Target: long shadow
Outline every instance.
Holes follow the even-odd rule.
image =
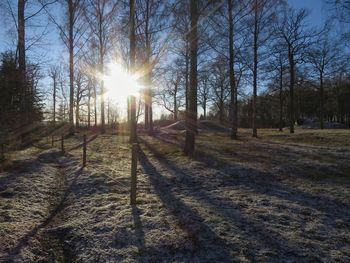
[[[10,168],[6,171],[7,175],[5,176],[0,177],[0,191],[5,190],[11,183],[19,178],[27,175],[27,171],[34,173],[39,170],[42,167],[44,163],[47,163],[54,160],[59,156],[60,152],[61,151],[52,151],[50,152],[42,153],[39,155],[34,159],[14,161],[14,163],[11,168]]]
[[[296,252],[300,252],[300,250],[296,244],[291,244],[285,237],[276,234],[276,236],[267,230],[264,225],[251,220],[242,214],[239,207],[227,202],[224,203],[214,198],[211,194],[204,190],[206,188],[201,181],[194,178],[188,173],[185,173],[184,170],[178,167],[170,161],[164,158],[159,157],[156,150],[149,144],[145,146],[153,153],[155,153],[156,159],[166,167],[168,172],[174,175],[176,182],[175,184],[184,186],[189,190],[185,193],[200,201],[205,202],[211,206],[216,213],[220,214],[242,230],[243,238],[250,242],[250,250],[246,256],[252,260],[254,260],[254,256],[250,252],[255,250],[257,245],[269,245],[269,250],[275,248],[277,253],[281,256],[281,252],[286,251],[289,253],[292,251]],[[143,152],[140,157],[147,158]],[[170,184],[174,184],[173,180]],[[224,207],[226,209],[219,209]]]
[[[140,148],[139,155],[140,163],[148,176],[152,185],[154,186],[154,190],[159,197],[168,209],[171,214],[177,218],[179,226],[186,232],[188,237],[192,244],[191,256],[193,260],[205,252],[205,248],[208,242],[212,242],[216,245],[217,251],[212,251],[207,253],[216,253],[218,262],[232,262],[230,254],[227,250],[229,244],[215,233],[209,226],[204,223],[204,218],[200,216],[197,212],[188,206],[178,197],[172,193],[171,186],[171,182],[163,176],[149,160]]]
[[[139,251],[138,251],[141,258],[142,260],[142,257],[145,252],[145,236],[144,234],[142,222],[140,216],[141,212],[139,208],[135,205],[133,205],[132,208],[132,213],[134,222],[136,238],[137,238],[137,246]],[[141,260],[140,260],[141,262],[143,261]]]
[[[263,172],[259,171],[239,165],[234,165],[218,159],[199,150],[193,158],[197,161],[199,161],[210,168],[221,167],[219,168],[232,167],[237,168],[248,176],[245,178],[239,178],[239,180],[223,170],[226,169],[220,169],[221,174],[226,175],[221,180],[223,185],[232,185],[234,186],[241,185],[249,188],[255,192],[262,194],[272,195],[285,200],[297,203],[303,206],[307,206],[314,209],[322,211],[328,214],[333,214],[335,205],[341,208],[342,213],[341,217],[345,219],[350,217],[350,208],[349,204],[323,196],[317,196],[307,193],[296,188],[291,187],[286,184],[277,183],[278,178],[271,173]],[[140,139],[145,146],[157,156],[161,155],[157,150],[144,139]],[[162,141],[167,142],[160,138],[156,138]],[[248,175],[256,175],[254,179],[253,177]],[[277,189],[284,191],[272,191]],[[287,192],[291,194],[283,194],[283,192]]]
[[[5,262],[12,262],[13,258],[21,252],[21,251],[29,242],[39,231],[47,226],[59,212],[63,210],[68,197],[72,190],[75,185],[78,178],[81,174],[83,168],[81,168],[74,172],[74,176],[72,182],[67,188],[64,193],[60,201],[50,213],[48,217],[40,224],[35,227],[25,235],[18,241],[18,244],[11,249],[10,250],[7,257],[5,258]]]
[[[271,145],[277,145],[284,148],[288,149],[288,152],[280,151],[280,149],[276,149],[276,158],[269,158],[268,154],[266,157],[261,156],[257,156],[246,152],[242,154],[234,151],[229,153],[232,157],[241,159],[242,160],[264,162],[271,164],[279,165],[285,161],[278,158],[283,157],[288,160],[292,155],[294,159],[300,159],[300,155],[304,155],[305,151],[301,152],[296,150],[290,143],[288,145],[272,141],[264,141],[255,146],[262,152],[271,150]],[[205,151],[209,148],[210,150],[217,151],[218,149],[207,144],[204,151],[199,145],[196,150],[196,156],[201,158],[208,159],[206,162],[215,160],[216,163],[220,165],[228,165],[232,166],[232,164],[226,162],[218,159],[214,156]],[[178,147],[183,148],[184,144],[184,141],[177,138],[175,139],[165,133],[160,133],[152,137],[157,139],[166,143],[171,144]],[[311,178],[306,178],[303,172],[306,170],[302,169],[295,169],[296,173],[292,176],[301,178],[305,180],[315,181]],[[307,153],[310,158],[318,158],[318,156],[326,156],[333,155],[332,151],[323,153],[322,151],[317,153],[317,157],[314,153]],[[332,173],[336,173],[337,177],[345,178],[347,174],[347,170],[343,171],[339,171],[329,170],[328,172]],[[311,147],[306,145],[298,145],[300,151],[300,148]],[[338,154],[337,159],[341,159],[346,160],[346,156],[339,157]],[[313,145],[313,149],[315,148]]]
[[[183,184],[189,189],[186,193],[208,203],[213,209],[225,217],[231,219],[233,223],[238,222],[245,222],[245,224],[239,226],[245,229],[247,225],[251,227],[251,233],[247,233],[251,236],[255,236],[257,232],[263,242],[267,242],[278,248],[278,251],[300,251],[296,244],[288,244],[291,242],[279,234],[274,234],[266,230],[264,225],[251,220],[246,216],[242,215],[239,211],[240,207],[235,205],[230,202],[222,202],[218,200],[209,193],[203,190],[205,187],[202,180],[194,179],[190,173],[186,173],[174,163],[160,156],[159,152],[150,144],[142,140],[145,145],[154,155],[156,159],[166,167],[169,172],[173,174],[177,178],[178,184]],[[296,189],[292,189],[287,186],[276,183],[270,183],[264,175],[265,180],[261,180],[257,181],[251,178],[243,179],[231,176],[227,174],[222,178],[214,178],[220,182],[224,186],[231,186],[235,188],[242,186],[255,192],[276,197],[300,204],[300,205],[309,207],[327,212],[332,221],[339,217],[345,221],[349,219],[349,214],[346,205],[338,202],[337,205],[344,206],[343,209],[338,209],[338,213],[335,217],[333,214],[334,212],[333,208],[336,201],[323,197],[314,196]],[[282,190],[293,191],[293,194],[284,195],[279,191],[272,190]],[[325,201],[329,207],[321,207]],[[251,170],[246,170],[247,176]],[[312,202],[304,200],[310,198]],[[258,173],[251,168],[252,172]],[[218,209],[224,207],[228,209]]]

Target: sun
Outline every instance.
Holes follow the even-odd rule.
[[[141,84],[139,83],[139,79],[137,75],[133,75],[128,73],[127,69],[117,62],[114,62],[107,65],[106,72],[103,78],[105,87],[105,98],[113,102],[124,104],[126,101],[128,96],[132,95],[137,96],[142,88]]]

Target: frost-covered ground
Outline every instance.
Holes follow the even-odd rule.
[[[33,147],[16,154],[13,168],[0,174],[0,262],[236,262],[282,262],[315,262],[350,262],[350,148],[348,142],[349,131],[337,132],[336,138],[313,131],[315,135],[296,134],[297,140],[284,133],[265,132],[260,139],[252,139],[244,131],[238,141],[230,141],[225,134],[204,133],[198,137],[198,154],[192,159],[183,156],[181,150],[182,136],[161,134],[156,137],[141,136],[140,141],[138,173],[138,201],[136,206],[129,206],[130,150],[127,138],[114,135],[89,135],[87,168],[81,169],[81,135],[67,139],[65,143],[66,154],[62,156],[58,148]],[[344,144],[331,143],[342,139]]]

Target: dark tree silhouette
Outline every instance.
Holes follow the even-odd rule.
[[[198,22],[198,15],[199,17],[198,8],[198,1],[194,0],[190,0],[190,14],[191,26],[189,34],[190,48],[190,73],[189,77],[190,81],[189,88],[188,109],[186,113],[186,132],[184,153],[187,155],[192,156],[195,150],[195,135],[197,131],[197,63],[198,41],[198,28],[197,30]]]

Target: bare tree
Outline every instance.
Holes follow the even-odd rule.
[[[252,113],[252,123],[253,137],[257,137],[257,124],[256,126],[257,109],[256,104],[257,98],[259,67],[259,63],[261,59],[260,49],[264,46],[271,36],[271,26],[276,14],[276,8],[279,2],[278,0],[264,0],[260,1],[256,0],[252,0],[252,11],[253,45],[253,65],[252,69],[253,75],[253,90]]]
[[[98,80],[99,72],[98,74],[99,56],[99,51],[96,46],[94,38],[88,38],[88,42],[85,46],[85,48],[81,54],[81,60],[84,65],[85,71],[86,76],[88,80],[88,127],[92,126],[91,125],[91,119],[92,113],[94,118],[94,123],[95,129],[97,126],[97,108]],[[90,102],[93,97],[93,104]],[[91,108],[92,105],[93,111]]]
[[[341,57],[340,58],[341,52],[337,40],[330,39],[329,31],[320,35],[320,36],[314,44],[308,51],[306,60],[310,63],[313,69],[316,73],[319,81],[319,112],[320,128],[323,129],[324,127],[324,84],[325,78],[330,76],[336,73],[337,69],[337,63],[339,63],[340,65]]]
[[[80,109],[82,100],[86,95],[87,88],[86,81],[85,77],[86,77],[80,68],[78,68],[75,75],[76,92],[75,105],[75,114],[76,128],[79,128],[81,118],[80,113]]]
[[[99,73],[103,76],[104,72],[104,68],[105,58],[108,50],[112,42],[114,35],[114,27],[113,23],[116,18],[116,13],[119,2],[112,0],[96,0],[98,1],[89,0],[86,8],[85,9],[85,18],[88,23],[90,27],[91,33],[95,39],[95,44],[99,51]],[[101,123],[102,133],[106,132],[105,131],[105,112],[104,89],[104,83],[103,78],[100,83],[101,103]]]
[[[234,38],[234,34],[233,9],[233,1],[231,0],[227,0],[228,6],[228,13],[229,35],[229,74],[230,80],[231,96],[231,100],[230,107],[231,111],[232,125],[231,138],[233,139],[237,139],[237,106],[236,108],[237,100],[237,93],[235,75],[235,70],[234,66],[235,62]]]
[[[56,123],[56,107],[57,95],[58,83],[60,75],[60,70],[58,66],[54,66],[54,65],[50,67],[49,71],[49,75],[51,78],[53,82],[53,103],[53,114],[52,118],[54,126]]]
[[[348,0],[327,0],[328,4],[329,4],[335,9],[336,19],[340,21],[341,22],[350,23],[350,1]]]
[[[68,10],[68,36],[63,29],[61,31],[61,35],[65,36],[64,39],[68,47],[69,53],[69,78],[70,82],[69,103],[69,120],[71,127],[71,132],[73,132],[74,122],[73,116],[74,102],[74,58],[75,52],[74,50],[76,46],[77,42],[77,38],[79,38],[78,33],[81,30],[77,26],[78,22],[77,22],[81,15],[82,10],[81,5],[82,0],[67,0]],[[58,28],[62,28],[61,26]]]
[[[231,127],[231,139],[237,139],[238,117],[238,105],[237,101],[238,93],[238,81],[239,75],[236,71],[241,65],[239,54],[245,39],[248,34],[246,31],[248,23],[246,17],[252,12],[250,2],[252,1],[240,0],[228,0],[220,2],[218,10],[215,15],[211,16],[210,29],[213,33],[209,38],[209,44],[212,50],[223,58],[222,63],[226,63],[229,70],[230,102],[230,110],[229,114]]]
[[[285,63],[284,54],[280,53],[278,53],[275,61],[276,62],[275,69],[277,71],[279,82],[279,131],[282,132],[283,130],[283,95],[284,79],[284,75],[287,69],[287,67]]]
[[[227,0],[228,23],[229,33],[228,37],[229,59],[229,66],[230,88],[231,95],[230,102],[230,112],[232,124],[231,135],[231,139],[237,139],[238,119],[238,107],[237,98],[238,92],[235,68],[236,60],[237,60],[236,56],[235,47],[235,38],[239,36],[236,31],[237,27],[237,23],[241,22],[242,19],[250,13],[250,11],[247,7],[247,1],[241,1]]]
[[[88,114],[87,112],[88,116],[88,120],[87,118],[88,125],[87,125],[89,129],[91,126],[91,100],[93,92],[93,81],[92,77],[88,76],[88,82],[87,87],[88,95],[87,93],[88,99],[87,105],[88,107]]]
[[[66,11],[66,20],[62,23],[60,23],[58,18],[54,16],[55,12],[53,10],[49,10],[43,3],[42,8],[46,11],[52,23],[54,23],[59,31],[61,38],[68,50],[69,54],[69,114],[70,132],[73,133],[74,131],[74,78],[75,56],[77,55],[84,45],[85,41],[83,37],[86,32],[86,26],[82,20],[84,1],[86,0],[62,0],[61,3],[63,7]]]
[[[164,70],[167,71],[168,78],[165,79],[164,88],[159,91],[157,95],[158,103],[160,105],[173,114],[173,117],[176,122],[178,118],[179,107],[182,106],[180,100],[181,83],[182,79],[182,73],[179,71],[182,69],[176,68],[172,68],[170,67]]]
[[[297,11],[293,9],[287,7],[284,11],[284,15],[281,19],[277,24],[276,31],[279,37],[283,42],[283,46],[285,50],[287,50],[289,64],[290,78],[289,92],[290,94],[289,102],[290,122],[290,133],[294,133],[294,125],[295,121],[294,108],[294,94],[296,66],[299,63],[303,62],[303,57],[307,49],[313,42],[313,38],[317,35],[315,31],[308,28],[306,24],[306,19],[309,13],[304,9],[302,9]]]
[[[65,82],[63,76],[61,76],[59,77],[60,93],[58,98],[60,99],[60,103],[58,111],[58,120],[62,122],[65,122],[67,119],[66,114],[68,111],[69,110],[67,106],[68,106],[68,101],[66,91],[66,87]]]
[[[212,100],[211,98],[212,92],[211,94],[210,78],[209,80],[211,71],[210,72],[210,68],[209,64],[207,68],[206,66],[202,72],[201,72],[199,80],[198,89],[199,96],[198,97],[199,104],[200,104],[203,110],[203,118],[206,119],[207,117],[207,111],[208,103]]]
[[[220,55],[213,64],[211,68],[212,68],[212,72],[211,76],[209,80],[214,97],[213,100],[218,110],[220,124],[225,124],[226,120],[226,113],[225,111],[227,102],[230,94],[229,83],[229,78],[228,70],[226,64],[221,62]]]
[[[170,12],[167,7],[167,1],[163,0],[137,0],[136,12],[137,24],[137,31],[138,51],[139,55],[138,57],[139,63],[143,66],[145,87],[143,92],[145,109],[144,113],[144,128],[151,134],[153,129],[152,110],[152,103],[153,93],[152,89],[154,78],[154,71],[161,55],[164,47],[160,40],[162,35],[167,27],[168,21],[166,14]]]
[[[189,1],[179,1],[178,4],[174,5],[173,12],[174,19],[172,22],[173,34],[174,38],[170,46],[172,55],[173,53],[177,58],[177,65],[181,70],[183,77],[184,81],[185,99],[185,106],[187,111],[189,103],[188,104],[189,82],[189,76],[190,54],[190,45],[188,36],[190,31],[190,18],[188,10],[189,8]]]

